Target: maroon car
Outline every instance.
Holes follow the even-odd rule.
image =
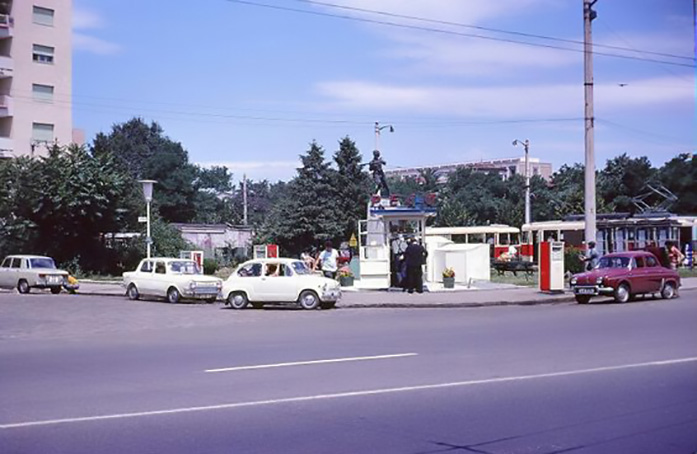
[[[658,293],[664,298],[669,299],[674,297],[680,285],[680,277],[676,271],[661,266],[656,256],[649,252],[641,251],[631,251],[633,252],[614,253],[603,256],[599,261],[597,266],[590,271],[572,276],[570,283],[578,303],[588,303],[593,296],[613,296],[616,301],[623,303],[628,301],[637,294],[654,294]]]

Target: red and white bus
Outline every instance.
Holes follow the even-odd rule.
[[[495,259],[508,252],[511,245],[514,246],[520,259],[531,261],[533,258],[533,252],[532,245],[521,241],[521,233],[520,229],[506,225],[500,224],[494,224],[485,226],[447,227],[426,227],[425,236],[440,236],[456,243],[462,243],[467,244],[476,243],[480,244],[488,242],[491,246],[491,257]]]

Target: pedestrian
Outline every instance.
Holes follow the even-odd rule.
[[[428,254],[425,248],[413,238],[410,238],[408,246],[404,253],[406,268],[406,286],[408,293],[412,294],[415,290],[418,293],[423,293],[423,283],[422,266],[426,261]]]
[[[586,251],[585,255],[582,255],[578,258],[585,263],[586,272],[592,270],[597,265],[599,258],[599,254],[596,248],[596,244],[593,240],[588,243],[588,248]]]
[[[673,241],[666,241],[666,249],[667,249],[670,266],[671,269],[676,270],[680,265],[683,261],[685,257]]]
[[[325,241],[325,249],[319,254],[315,263],[315,267],[319,264],[323,275],[328,278],[335,279],[338,268],[338,258],[339,256],[336,250],[334,249],[331,241]]]

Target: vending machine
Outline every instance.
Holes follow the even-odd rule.
[[[539,290],[545,292],[563,292],[565,283],[564,276],[564,242],[551,241],[539,242]]]

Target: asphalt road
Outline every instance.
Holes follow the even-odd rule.
[[[457,309],[341,309],[332,311],[256,310],[237,312],[210,305],[170,305],[113,298],[0,294],[0,453],[9,453],[447,453],[695,453],[697,445],[697,292],[687,292],[673,301],[642,301],[623,305],[607,304]]]

